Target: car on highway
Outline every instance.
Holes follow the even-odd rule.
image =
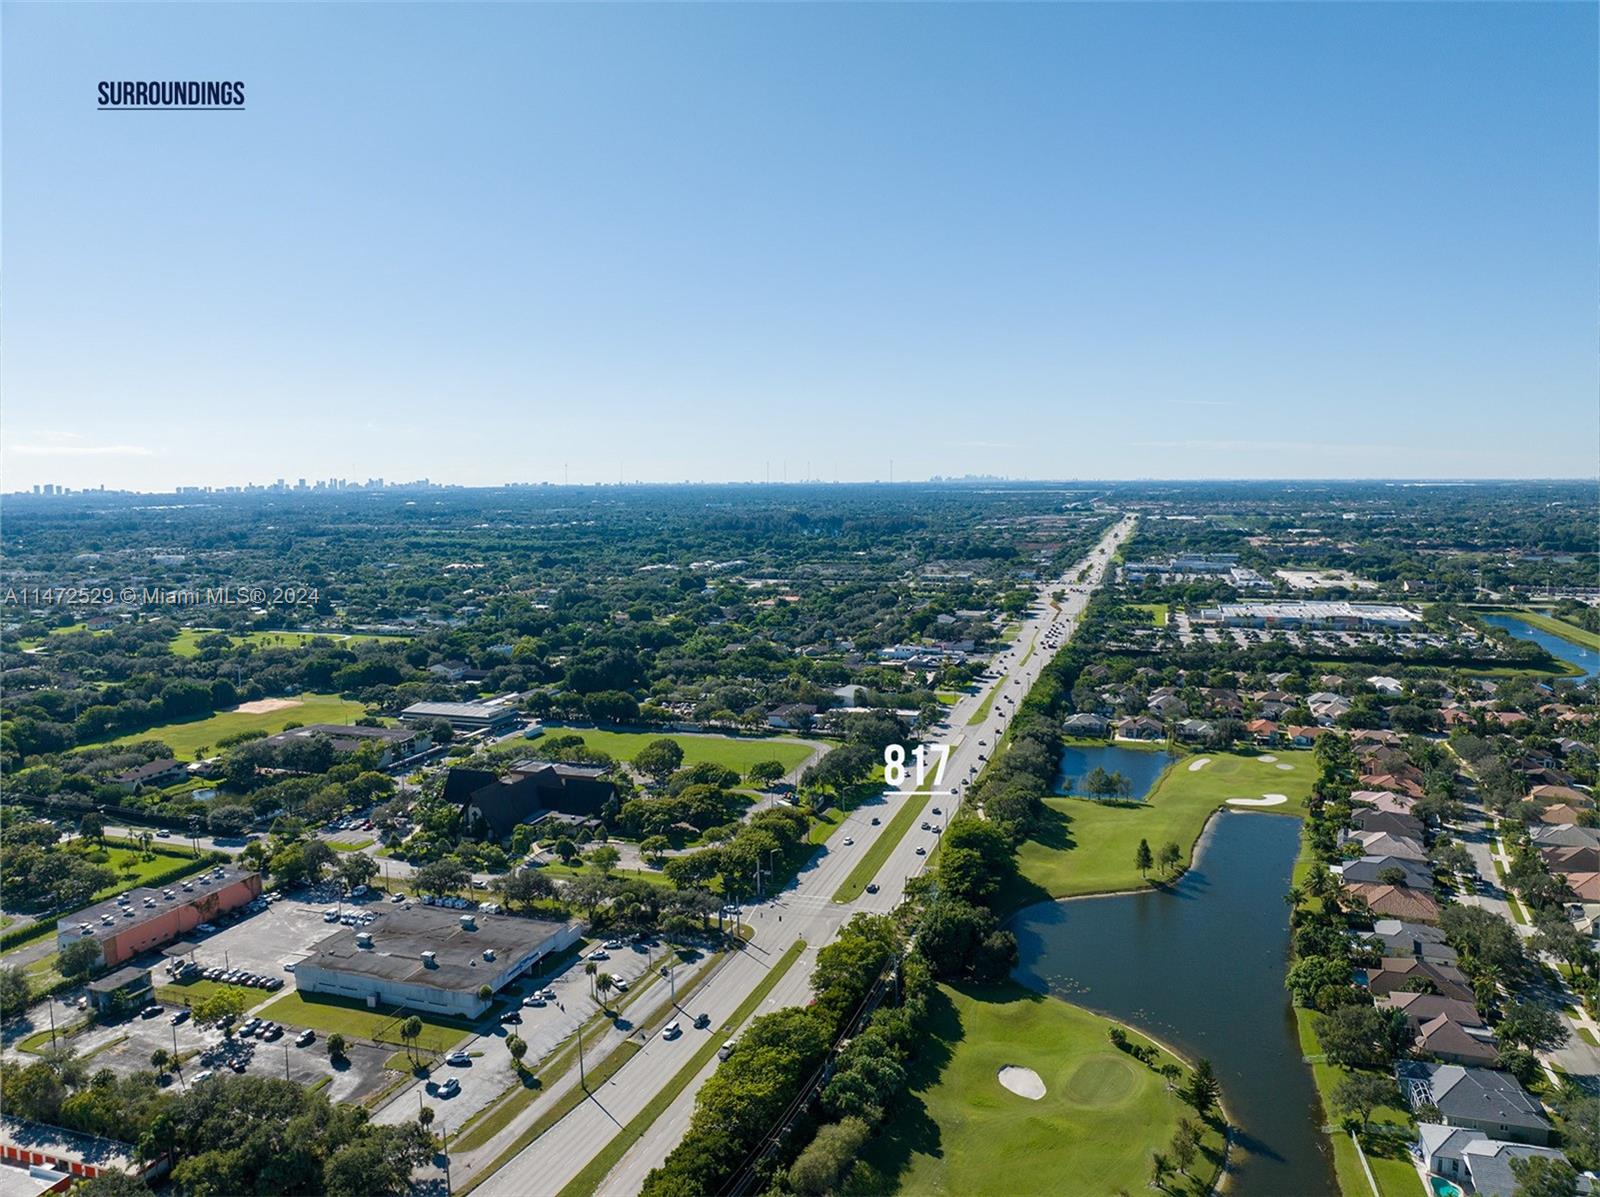
[[[931,824],[925,820],[920,823],[920,829],[924,831],[930,830]]]
[[[855,842],[853,838],[847,836],[842,841],[845,846],[852,846]]]
[[[868,894],[875,894],[879,892],[879,886],[874,882],[868,884],[865,888]]]
[[[680,1024],[677,1020],[673,1020],[666,1025],[662,1031],[662,1038],[669,1040],[675,1039],[682,1035],[682,1029]]]
[[[697,1028],[703,1029],[709,1026],[710,1022],[709,1014],[701,1013],[695,1017],[693,1025]]]
[[[937,806],[931,807],[931,813],[936,816],[941,815],[942,813],[941,808]]]
[[[732,1053],[735,1047],[735,1040],[727,1040],[718,1050],[717,1055],[719,1060],[726,1061]]]
[[[915,849],[917,856],[926,856],[926,848],[920,845]]]
[[[881,821],[878,816],[873,816],[871,819],[871,825],[876,826],[880,825]]]

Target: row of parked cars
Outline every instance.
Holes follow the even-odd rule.
[[[284,983],[280,977],[269,977],[240,969],[226,969],[214,967],[202,970],[201,974],[205,979],[221,983],[252,987],[275,991],[282,988]]]

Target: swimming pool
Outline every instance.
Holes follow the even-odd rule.
[[[1439,1176],[1430,1176],[1430,1186],[1434,1197],[1464,1197],[1463,1190],[1457,1185]]]

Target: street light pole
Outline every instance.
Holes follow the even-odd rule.
[[[577,1043],[580,1067],[580,1085],[587,1092],[587,1086],[583,1052],[582,1033],[582,1027],[580,1023],[577,1034]]]

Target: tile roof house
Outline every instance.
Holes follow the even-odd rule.
[[[1441,1014],[1419,1025],[1413,1049],[1447,1063],[1472,1066],[1494,1067],[1498,1058],[1498,1047],[1493,1035],[1485,1029],[1465,1026],[1447,1014]]]
[[[1419,984],[1430,985],[1437,995],[1462,1001],[1473,1001],[1475,996],[1470,983],[1456,966],[1429,962],[1411,956],[1383,958],[1378,968],[1366,970],[1365,984],[1374,997],[1397,991],[1415,991]]]
[[[1461,1026],[1479,1028],[1486,1025],[1473,1002],[1408,991],[1395,991],[1373,999],[1378,1009],[1397,1009],[1403,1012],[1410,1027],[1415,1031],[1423,1024],[1441,1016],[1447,1016]]]
[[[1388,813],[1401,814],[1410,814],[1419,800],[1413,796],[1400,794],[1386,790],[1370,790],[1365,789],[1354,791],[1351,795],[1351,801],[1360,805]]]
[[[1424,892],[1397,886],[1356,883],[1344,886],[1344,891],[1349,898],[1361,900],[1374,915],[1399,918],[1407,921],[1436,922],[1439,916],[1439,906],[1432,896]]]
[[[1109,728],[1109,721],[1102,715],[1092,712],[1073,714],[1063,721],[1063,730],[1068,733],[1082,735],[1103,736]]]
[[[1122,720],[1117,726],[1116,732],[1117,738],[1140,740],[1155,740],[1164,739],[1166,735],[1164,726],[1156,720],[1143,715]]]
[[[1539,784],[1532,787],[1528,795],[1530,799],[1541,802],[1556,802],[1572,804],[1581,807],[1593,807],[1594,797],[1568,785],[1546,784]]]
[[[1429,1104],[1438,1110],[1444,1125],[1478,1130],[1505,1140],[1545,1146],[1553,1129],[1538,1101],[1507,1073],[1480,1068],[1406,1060],[1396,1065],[1396,1077],[1413,1110]]]

